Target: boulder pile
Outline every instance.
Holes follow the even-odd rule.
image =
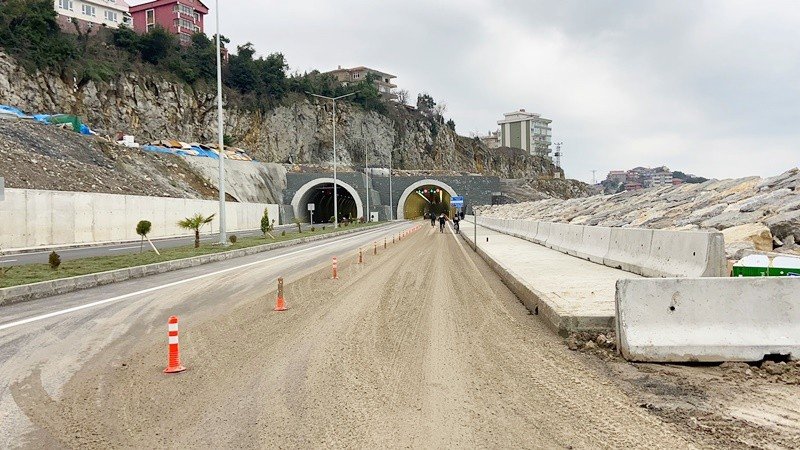
[[[510,219],[524,219],[598,226],[688,230],[712,229],[721,231],[725,235],[726,249],[729,259],[738,259],[752,252],[771,252],[800,254],[800,169],[795,168],[780,175],[768,178],[750,177],[737,179],[711,180],[701,184],[688,184],[624,192],[613,195],[602,195],[564,200],[554,198],[515,204],[475,207],[479,215]]]

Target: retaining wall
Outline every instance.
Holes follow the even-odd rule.
[[[767,355],[787,355],[794,359],[800,359],[800,277],[745,277],[739,278],[698,278],[630,279],[618,280],[616,288],[616,323],[618,347],[625,358],[633,361],[678,362],[759,361]]]
[[[498,219],[478,216],[478,224],[487,228],[534,242],[573,256],[647,277],[727,277],[727,265],[722,234],[718,232],[706,232],[659,230],[632,228],[614,228],[519,220]]]
[[[149,220],[152,224],[152,230],[148,237],[155,238],[186,235],[192,233],[177,227],[177,221],[200,212],[205,215],[219,213],[219,202],[211,200],[187,199],[76,192],[17,189],[6,189],[6,199],[0,202],[0,248],[6,250],[44,246],[77,244],[99,242],[116,242],[140,239],[134,230],[139,220]],[[232,231],[258,229],[265,207],[269,210],[270,217],[278,221],[278,206],[273,204],[226,202],[226,229]],[[203,228],[203,232],[212,232],[218,230],[219,217],[215,217],[212,223]]]

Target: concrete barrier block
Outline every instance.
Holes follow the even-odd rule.
[[[550,231],[548,239],[545,241],[545,245],[550,248],[558,251],[562,251],[566,235],[568,231],[568,224],[560,223],[552,223],[550,226]]]
[[[723,235],[718,232],[694,232],[684,231],[654,230],[650,253],[649,257],[641,274],[648,277],[720,277],[726,275],[727,269]]]
[[[653,234],[653,230],[634,228],[612,228],[611,235],[611,240],[608,253],[604,258],[605,265],[641,275],[644,271],[644,267],[649,258]]]
[[[530,241],[535,242],[536,234],[537,236],[539,222],[535,221],[526,221],[526,226],[527,228],[525,234],[526,240]]]
[[[548,222],[538,222],[537,233],[533,241],[541,245],[545,245],[548,239],[552,223]]]
[[[581,244],[575,254],[575,256],[600,264],[604,264],[604,257],[608,254],[611,240],[612,229],[608,227],[594,226],[585,226],[583,232]]]
[[[583,243],[583,237],[585,226],[567,224],[560,250],[561,251],[572,256],[576,256]]]
[[[616,323],[618,347],[625,358],[633,361],[654,362],[691,362],[758,361],[769,355],[781,355],[796,359],[800,358],[800,277],[744,277],[740,278],[677,278],[655,279],[625,279],[617,281],[616,300]]]

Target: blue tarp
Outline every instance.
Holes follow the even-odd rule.
[[[12,114],[17,116],[18,117],[22,118],[27,116],[24,112],[14,107],[6,105],[0,105],[0,112]]]
[[[219,156],[215,153],[209,150],[203,149],[202,147],[196,146],[191,146],[191,149],[196,151],[198,152],[198,156],[204,157],[208,157],[214,159],[219,159]]]
[[[171,149],[164,147],[149,145],[146,145],[139,147],[143,150],[158,153],[175,154],[175,152]]]

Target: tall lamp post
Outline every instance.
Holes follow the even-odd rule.
[[[392,183],[392,165],[393,147],[390,151],[389,160],[389,182],[390,212],[389,219],[390,221],[394,220],[393,194]]]
[[[216,20],[216,47],[217,69],[217,101],[218,123],[219,174],[219,183],[218,187],[219,195],[219,218],[220,222],[219,237],[219,243],[223,246],[227,244],[225,210],[225,184],[224,161],[224,145],[223,122],[222,87],[221,54],[221,43],[219,17],[219,0],[215,0]]]
[[[366,214],[365,221],[370,223],[371,219],[370,208],[369,204],[370,200],[369,195],[369,177],[368,154],[368,149],[365,143],[364,147],[365,155],[365,177],[366,199]]]
[[[331,100],[333,104],[333,116],[332,120],[333,124],[333,162],[334,184],[333,192],[334,216],[334,228],[338,228],[338,200],[337,193],[338,195],[337,186],[338,181],[337,174],[337,164],[336,141],[336,100],[351,96],[356,94],[356,92],[336,97],[329,97],[311,93],[312,92],[305,92],[309,95],[324,99]]]

